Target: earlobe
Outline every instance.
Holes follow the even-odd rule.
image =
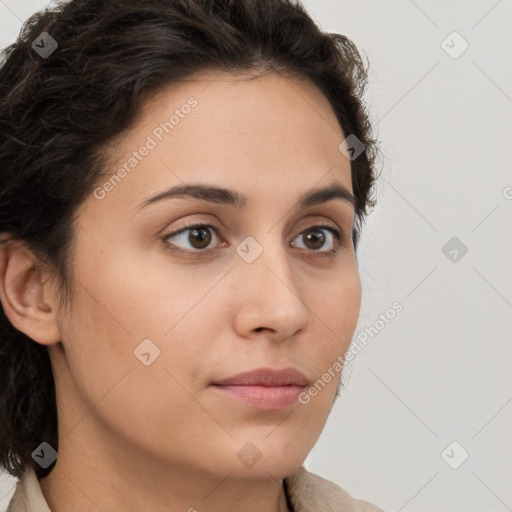
[[[49,302],[44,290],[48,288],[43,281],[43,274],[34,261],[36,260],[31,252],[20,242],[0,244],[0,297],[5,314],[14,327],[35,341],[45,345],[51,345],[60,341],[60,334],[56,319],[56,313],[54,305]]]

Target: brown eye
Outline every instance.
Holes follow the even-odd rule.
[[[302,232],[295,238],[301,240],[305,247],[301,247],[303,248],[318,252],[332,252],[336,250],[336,246],[342,245],[342,236],[341,231],[331,226],[326,225],[322,226],[313,226]],[[330,245],[331,247],[326,250],[320,250],[329,239],[331,241]],[[325,232],[329,232],[329,236],[326,236]]]
[[[188,240],[195,248],[202,249],[208,246],[210,242],[212,237],[210,232],[209,232],[208,228],[195,228],[190,230]]]
[[[326,237],[324,233],[319,230],[311,231],[306,232],[302,234],[304,240],[307,246],[309,243],[309,247],[315,250],[320,249],[324,245]]]
[[[213,225],[207,223],[205,224],[197,224],[186,226],[182,229],[166,235],[163,239],[166,244],[168,249],[178,253],[188,253],[192,255],[196,254],[207,253],[211,250],[209,247],[214,237],[218,237],[220,229]],[[314,226],[302,232],[296,237],[303,246],[298,247],[322,254],[331,254],[336,252],[339,247],[343,245],[343,236],[340,230],[329,225],[322,225],[318,226]],[[322,250],[327,241],[330,241],[330,248]],[[296,247],[295,242],[292,246]],[[213,237],[212,232],[216,234]],[[173,242],[169,242],[172,238]]]
[[[197,224],[195,225],[188,226],[178,231],[168,234],[163,239],[167,242],[172,239],[174,239],[170,246],[177,246],[176,251],[193,252],[205,250],[210,244],[212,240],[212,231],[215,232],[215,236],[217,236],[218,230],[215,225],[207,224]]]

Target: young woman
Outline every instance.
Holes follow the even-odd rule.
[[[340,487],[304,469],[303,461],[316,443],[339,391],[341,367],[359,316],[361,289],[356,254],[361,225],[370,208],[377,148],[362,98],[367,75],[355,45],[342,35],[322,33],[299,3],[291,0],[73,0],[30,17],[17,41],[5,50],[0,73],[0,284],[2,309],[0,323],[0,464],[19,480],[8,512],[130,511],[378,511],[371,503],[353,498]]]

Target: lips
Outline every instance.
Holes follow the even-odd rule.
[[[212,383],[212,390],[226,398],[245,403],[251,407],[263,411],[275,411],[287,408],[296,403],[300,394],[308,384],[307,378],[300,372],[292,368],[277,370],[270,368],[261,368],[249,371]]]
[[[226,386],[266,386],[270,387],[285,386],[306,386],[309,380],[300,372],[293,368],[288,368],[277,370],[270,368],[259,368],[246,372],[242,373],[214,383],[215,385]]]

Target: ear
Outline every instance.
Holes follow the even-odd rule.
[[[44,345],[56,344],[61,338],[56,319],[56,304],[52,303],[51,295],[49,289],[51,283],[45,282],[49,273],[41,271],[33,254],[22,242],[14,241],[0,243],[0,297],[5,314],[14,327],[35,341]]]

